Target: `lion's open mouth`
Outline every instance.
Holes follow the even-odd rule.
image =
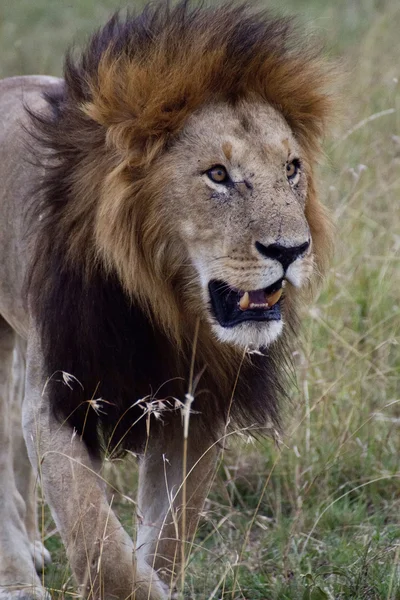
[[[281,311],[280,307],[282,291],[282,278],[268,287],[263,289],[247,291],[238,290],[231,287],[223,281],[213,280],[209,282],[209,290],[211,301],[211,306],[214,314],[219,323],[223,327],[232,327],[246,321],[276,321],[281,319]]]

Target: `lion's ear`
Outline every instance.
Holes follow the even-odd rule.
[[[184,121],[193,109],[194,102],[189,98],[195,96],[197,104],[203,99],[199,89],[186,95],[184,82],[180,87],[171,74],[165,81],[154,81],[154,75],[149,67],[138,64],[131,60],[121,59],[111,60],[106,56],[101,61],[95,79],[88,82],[90,92],[89,99],[79,106],[85,115],[98,124],[104,127],[106,143],[127,158],[128,162],[137,163],[147,163],[165,149],[173,134],[180,130]],[[167,89],[173,87],[169,82],[174,81],[174,89]]]
[[[143,110],[144,97],[142,83],[139,70],[131,63],[129,77],[136,81],[136,93],[132,93],[132,87],[128,81],[123,82],[121,59],[112,59],[107,51],[99,63],[96,75],[87,82],[89,89],[89,99],[82,103],[80,107],[86,117],[105,128],[106,143],[123,153],[127,152],[132,144],[132,140],[136,138],[136,143],[140,143],[137,133]]]
[[[337,66],[333,61],[321,60],[319,56],[313,56],[311,48],[309,56],[295,56],[290,60],[276,60],[274,65],[272,59],[265,61],[261,82],[265,87],[260,86],[262,96],[276,107],[283,115],[302,146],[307,152],[311,161],[316,160],[320,152],[320,144],[336,119],[337,93],[335,89],[340,77]],[[272,77],[273,72],[273,85],[271,85]]]
[[[138,119],[132,118],[121,119],[120,122],[115,122],[115,114],[111,114],[112,119],[107,119],[107,114],[100,110],[95,103],[88,103],[81,107],[86,115],[91,119],[105,128],[105,132],[104,137],[106,146],[112,151],[116,151],[125,167],[129,169],[140,169],[144,167],[148,167],[157,157],[161,156],[168,146],[169,138],[168,134],[160,135],[146,135],[142,128]]]

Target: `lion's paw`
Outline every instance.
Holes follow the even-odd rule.
[[[19,589],[15,589],[15,586],[9,586],[5,587],[1,586],[0,589],[0,600],[51,600],[51,596],[43,587],[35,586],[26,587]]]
[[[136,576],[139,584],[136,590],[136,594],[135,598],[138,600],[166,600],[169,596],[169,587],[158,575],[147,562],[138,561],[136,565]]]
[[[35,566],[37,572],[42,572],[47,565],[51,564],[51,556],[49,552],[45,547],[40,540],[36,540],[35,542],[31,544],[31,552]]]

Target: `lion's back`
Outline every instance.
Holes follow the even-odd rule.
[[[38,168],[35,164],[35,140],[29,137],[26,132],[29,121],[26,106],[35,111],[44,109],[46,105],[43,95],[50,87],[61,84],[62,80],[53,77],[39,76],[21,76],[0,80],[0,249],[0,314],[19,329],[22,334],[21,323],[27,321],[24,312],[21,292],[29,253],[27,246],[29,236],[26,235],[26,207],[31,195],[30,191],[33,187]],[[30,231],[34,236],[34,228]]]

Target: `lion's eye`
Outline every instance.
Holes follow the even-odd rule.
[[[220,165],[216,165],[207,171],[206,172],[208,176],[213,182],[218,183],[227,183],[229,180],[229,176],[224,166]]]
[[[291,185],[295,185],[298,183],[300,176],[300,162],[298,159],[294,159],[293,161],[286,163],[286,175],[288,180]]]

